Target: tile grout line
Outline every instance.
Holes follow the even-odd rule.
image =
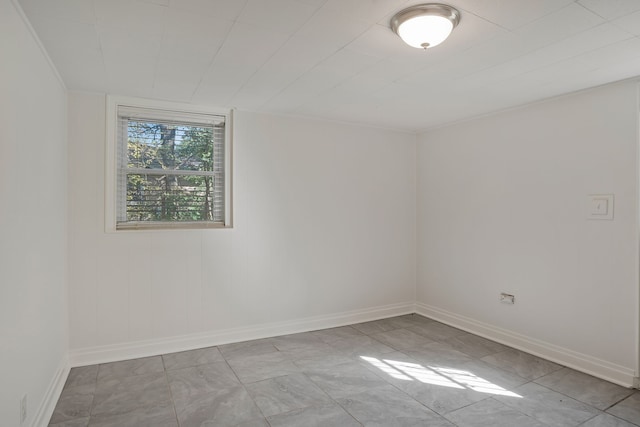
[[[88,425],[90,425],[92,416],[93,406],[95,401],[95,397],[97,392],[98,382],[99,373],[100,369],[100,365],[98,365],[98,369],[96,369],[95,380],[95,386],[94,391],[92,396],[92,400],[89,409]]]
[[[232,367],[227,359],[219,349],[220,348],[216,347],[222,356],[227,366],[233,373],[236,378],[243,389],[247,394],[253,403],[255,407],[259,410],[263,417],[266,423],[270,426],[272,425],[268,420],[266,416],[249,391],[246,387],[245,382],[241,381],[237,373]]]
[[[608,411],[608,410],[622,402],[630,397],[634,394],[634,393],[633,389],[632,392],[628,395],[622,398],[621,398],[617,401],[601,411],[605,412]]]
[[[164,354],[160,356],[163,367],[163,371],[165,379],[168,388],[172,409],[173,407],[174,416],[176,420],[177,426],[180,427],[180,421],[177,415],[177,411],[173,394],[170,383],[168,378],[168,374],[165,362]]]
[[[304,372],[301,367],[297,365],[295,361],[292,362],[295,364],[300,370],[301,368],[301,373],[312,383],[319,389],[335,404],[339,407],[359,424],[362,426],[364,425],[356,418],[345,408],[335,399],[330,395],[317,383]]]
[[[610,405],[604,409],[601,409],[595,406],[576,397],[572,397],[564,392],[556,390],[536,381],[561,370],[562,369],[572,369],[568,367],[564,366],[562,368],[536,378],[529,382],[542,387],[552,392],[560,394],[579,403],[583,404],[592,408],[593,408],[601,413],[596,416],[606,413],[610,415],[614,415],[607,412],[608,410],[617,405],[628,398],[633,395],[633,391],[629,394],[621,398]],[[591,376],[587,374],[583,375]]]

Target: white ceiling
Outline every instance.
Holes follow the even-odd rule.
[[[427,52],[407,47],[389,28],[389,19],[398,10],[421,2],[408,0],[18,0],[69,89],[179,101],[257,111],[300,115],[415,131],[589,87],[640,75],[640,0],[451,0],[446,2],[461,11],[461,21],[448,40]]]

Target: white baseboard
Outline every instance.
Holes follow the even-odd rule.
[[[634,387],[634,380],[635,374],[634,370],[584,354],[535,339],[463,316],[421,303],[416,303],[416,313],[424,316],[506,345],[546,359],[628,388]]]
[[[68,376],[70,368],[68,359],[65,357],[62,361],[47,389],[30,425],[33,427],[46,427],[49,423],[49,422]]]
[[[303,318],[289,321],[255,325],[196,334],[165,338],[70,350],[69,355],[69,362],[72,367],[89,365],[157,355],[250,340],[335,327],[413,313],[415,312],[415,303],[409,302],[328,315]]]
[[[203,333],[69,350],[69,364],[60,370],[56,378],[59,384],[54,381],[39,412],[42,418],[50,417],[65,380],[68,374],[69,367],[83,366],[157,355],[237,342],[341,326],[407,314],[416,313],[486,338],[546,359],[625,387],[637,387],[634,370],[604,360],[545,342],[422,303],[415,304],[411,302],[390,305],[354,311],[244,327],[212,331]],[[34,422],[32,426],[46,425]]]

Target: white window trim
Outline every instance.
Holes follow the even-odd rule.
[[[232,195],[233,187],[233,172],[232,168],[233,148],[233,111],[198,105],[152,100],[139,98],[107,95],[106,100],[105,188],[105,232],[109,233],[148,230],[214,229],[219,228],[231,228],[233,224],[233,199]],[[117,155],[118,145],[116,128],[118,123],[117,116],[119,106],[127,106],[156,109],[187,113],[201,113],[225,116],[225,224],[195,223],[169,223],[160,227],[148,226],[120,229],[116,229],[117,207],[116,199],[117,195]]]

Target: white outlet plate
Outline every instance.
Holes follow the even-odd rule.
[[[510,294],[502,293],[501,292],[500,298],[500,302],[506,304],[514,304],[515,302],[515,296]]]
[[[614,202],[614,194],[588,194],[588,207],[587,218],[593,220],[613,220]]]

